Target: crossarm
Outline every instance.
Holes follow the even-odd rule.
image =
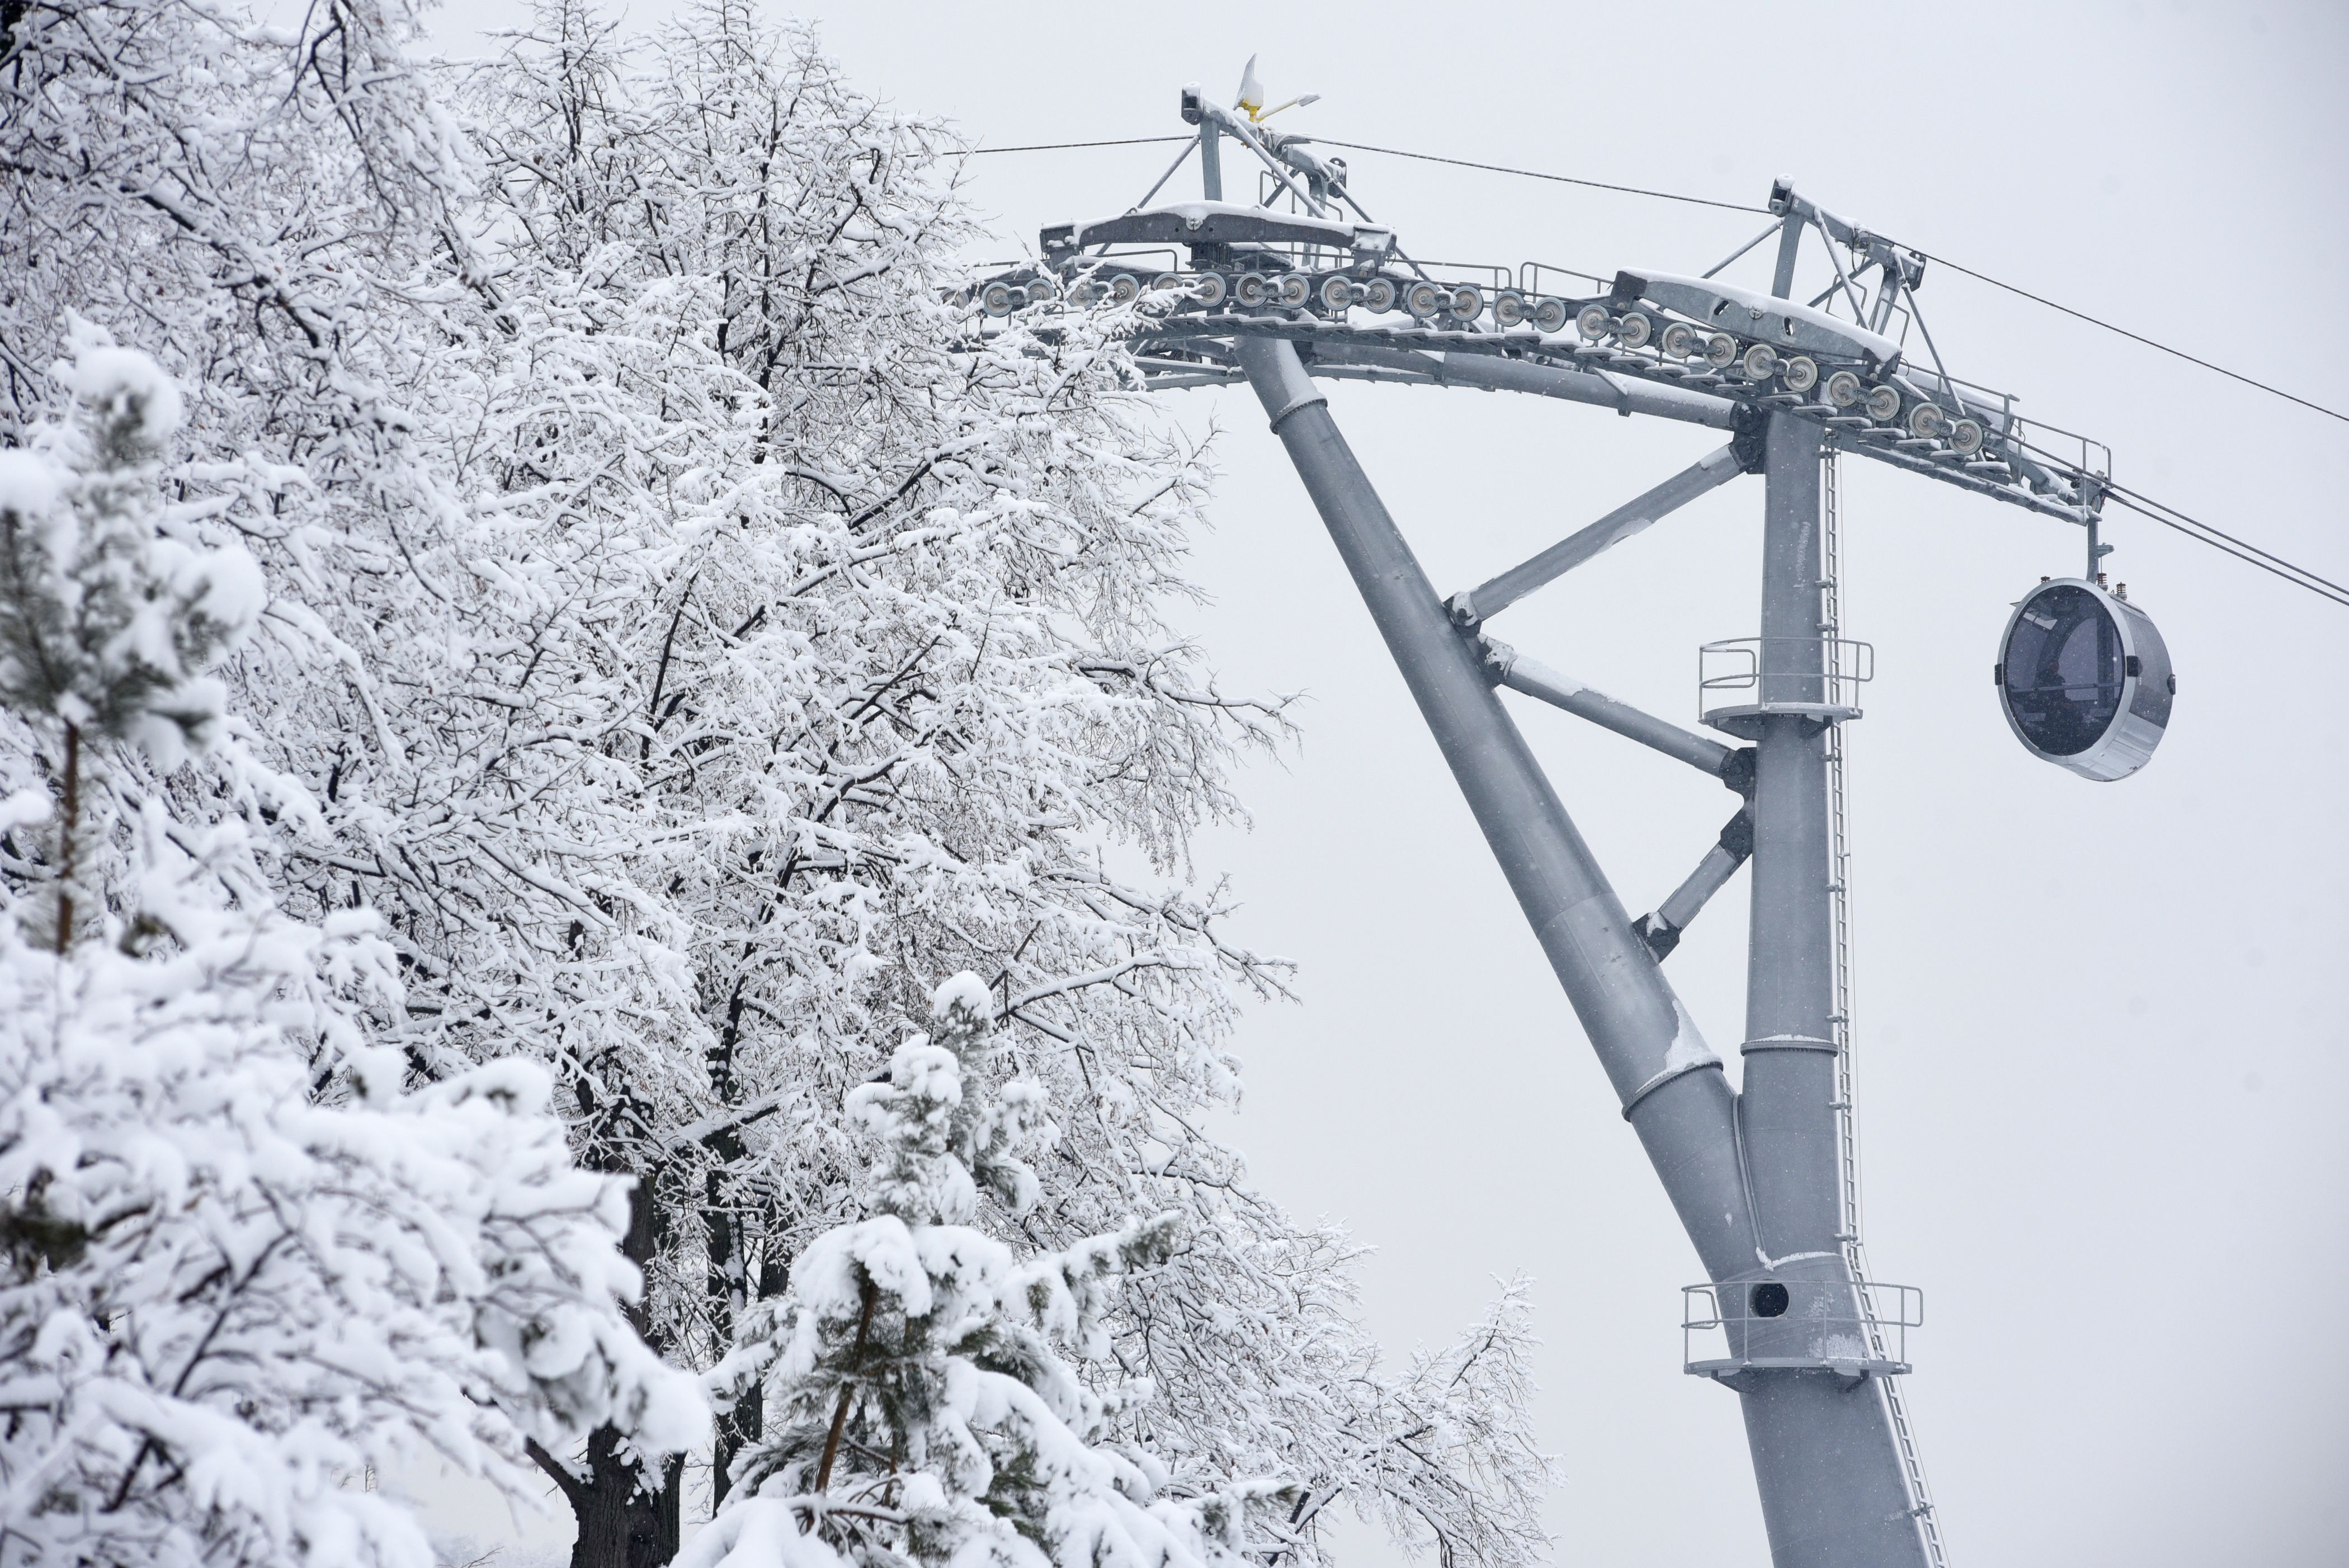
[[[1387,347],[1317,339],[1313,346],[1316,363],[1363,365],[1421,372],[1435,384],[1529,393],[1611,408],[1623,415],[1647,415],[1728,430],[1735,424],[1737,405],[1727,399],[1675,387],[1659,386],[1605,371],[1588,371],[1480,353]]]

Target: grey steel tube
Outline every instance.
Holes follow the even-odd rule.
[[[1683,932],[1704,905],[1730,879],[1743,862],[1743,859],[1716,842],[1701,861],[1696,871],[1657,908],[1657,921],[1675,932]]]
[[[1578,370],[1480,354],[1461,354],[1316,341],[1316,362],[1378,366],[1423,373],[1439,384],[1531,393],[1609,407],[1624,414],[1644,414],[1725,429],[1733,428],[1736,405],[1726,399],[1680,387],[1658,386],[1598,372]]]
[[[1716,842],[1688,879],[1659,906],[1654,916],[1659,927],[1675,934],[1685,930],[1710,898],[1733,877],[1744,860]]]
[[[1756,1244],[1736,1146],[1734,1097],[1722,1070],[1654,962],[1485,676],[1477,642],[1456,629],[1340,431],[1291,343],[1251,336],[1238,345],[1242,363],[1556,973],[1711,1277],[1753,1272]]]
[[[1658,924],[1676,934],[1684,932],[1709,901],[1750,857],[1752,845],[1750,818],[1741,811],[1724,830],[1693,872],[1659,905],[1653,918]],[[1649,944],[1656,945],[1652,927]]]
[[[1506,644],[1486,636],[1481,639],[1486,671],[1498,684],[1549,704],[1713,775],[1725,778],[1736,752],[1732,748],[1656,717],[1526,657]]]
[[[1717,449],[1691,466],[1598,521],[1454,601],[1455,619],[1487,620],[1514,603],[1607,550],[1645,530],[1657,520],[1727,482],[1743,471],[1733,444]]]
[[[1838,1152],[1835,1116],[1832,944],[1828,810],[1823,728],[1814,717],[1780,713],[1762,717],[1754,801],[1754,872],[1749,968],[1744,1119],[1763,1243],[1774,1257],[1813,1252],[1840,1259]],[[1768,424],[1759,688],[1764,703],[1823,703],[1819,436],[1816,427],[1779,415]]]
[[[1756,763],[1747,1024],[1740,1120],[1760,1234],[1772,1277],[1788,1284],[1781,1315],[1746,1324],[1746,1354],[1758,1358],[1816,1359],[1822,1351],[1807,1309],[1851,1316],[1854,1296],[1840,1236],[1827,780],[1821,723],[1806,714],[1764,714]],[[1780,1568],[1921,1568],[1926,1562],[1887,1408],[1874,1387],[1820,1366],[1744,1371],[1737,1377],[1774,1562]],[[1781,414],[1767,424],[1760,694],[1764,704],[1823,702],[1819,428]]]

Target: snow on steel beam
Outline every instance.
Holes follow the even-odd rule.
[[[1384,260],[1394,253],[1394,235],[1390,230],[1367,224],[1278,212],[1248,205],[1204,201],[1181,202],[1086,222],[1052,225],[1042,230],[1040,238],[1049,259],[1097,244],[1267,245],[1306,244],[1347,251],[1364,260]]]
[[[1901,347],[1888,337],[1793,301],[1709,280],[1661,273],[1619,272],[1611,296],[1625,304],[1640,298],[1694,320],[1789,350],[1871,362],[1881,374],[1899,363]]]

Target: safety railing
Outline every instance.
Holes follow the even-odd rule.
[[[1751,714],[1829,710],[1824,717],[1847,717],[1857,714],[1860,686],[1874,677],[1874,651],[1871,644],[1846,638],[1790,637],[1774,638],[1750,637],[1713,642],[1700,646],[1699,717],[1708,723],[1723,713]]]
[[[1566,295],[1604,294],[1611,285],[1611,278],[1551,264],[1527,261],[1520,263],[1516,270],[1516,285],[1521,292]]]
[[[2052,466],[2109,480],[2112,472],[2111,449],[2106,444],[2039,420],[2026,420],[2017,418],[2012,422],[2011,434],[2018,447]]]
[[[1896,1375],[1909,1371],[1906,1333],[1924,1323],[1922,1292],[1918,1287],[1878,1282],[1834,1279],[1762,1279],[1683,1286],[1683,1369],[1691,1375],[1716,1377],[1759,1369],[1832,1369],[1847,1375]]]

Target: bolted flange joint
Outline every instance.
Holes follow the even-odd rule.
[[[1733,750],[1723,761],[1719,771],[1719,776],[1725,786],[1751,800],[1755,788],[1758,754],[1758,747],[1748,746]]]
[[[1731,450],[1743,472],[1752,474],[1764,472],[1766,458],[1766,435],[1769,415],[1766,409],[1751,404],[1738,403],[1733,412]]]

